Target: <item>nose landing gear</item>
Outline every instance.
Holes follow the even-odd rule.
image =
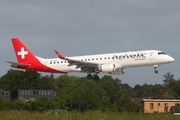
[[[155,70],[154,73],[157,74],[158,74],[158,70]]]
[[[154,73],[157,74],[158,72],[157,67],[159,67],[159,65],[154,65]]]

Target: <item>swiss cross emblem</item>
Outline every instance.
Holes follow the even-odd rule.
[[[25,52],[24,47],[22,47],[20,52],[16,53],[19,55],[17,56],[21,56],[21,59],[25,59],[25,55],[28,55],[28,51],[26,51]]]

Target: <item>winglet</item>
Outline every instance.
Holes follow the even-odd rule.
[[[61,55],[58,51],[55,50],[55,52],[60,59],[65,59],[65,57]]]

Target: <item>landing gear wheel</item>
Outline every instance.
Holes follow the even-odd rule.
[[[93,76],[90,74],[88,74],[87,77],[87,79],[91,80],[92,78],[93,80]]]
[[[157,74],[158,72],[157,67],[159,67],[159,65],[154,65],[154,73]]]
[[[97,81],[99,80],[99,76],[98,75],[94,75],[94,80]]]
[[[158,72],[158,70],[155,70],[154,73],[157,74]]]

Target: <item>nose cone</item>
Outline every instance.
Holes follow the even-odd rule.
[[[174,62],[176,60],[174,58],[170,57],[168,59],[169,62]]]

